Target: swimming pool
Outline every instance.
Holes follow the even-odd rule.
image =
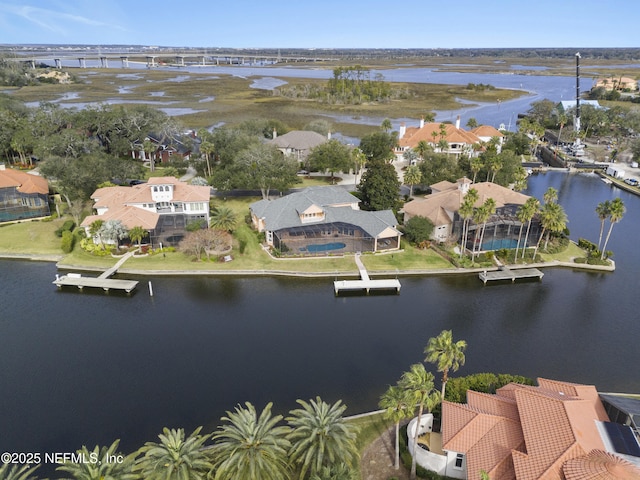
[[[492,239],[489,241],[483,242],[482,246],[482,250],[488,250],[509,249],[515,249],[518,243],[516,239]]]
[[[346,247],[346,243],[334,242],[332,243],[307,245],[306,250],[312,253],[322,252],[327,251],[338,250]]]

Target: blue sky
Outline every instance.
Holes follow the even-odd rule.
[[[462,48],[485,47],[638,47],[637,24],[640,14],[640,2],[636,0],[610,0],[606,2],[591,0],[536,0],[529,2],[518,0],[406,0],[401,2],[374,0],[223,0],[0,0],[0,44],[44,43],[53,44],[128,44],[200,47],[274,48],[283,47],[318,48]]]

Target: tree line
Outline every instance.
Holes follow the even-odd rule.
[[[164,428],[157,441],[149,442],[128,456],[120,453],[118,439],[108,446],[96,446],[91,450],[84,446],[77,452],[76,459],[69,459],[56,469],[67,478],[78,480],[206,480],[285,480],[289,479],[310,480],[355,480],[359,455],[356,443],[357,427],[342,418],[347,406],[339,400],[331,404],[317,397],[308,401],[297,400],[299,407],[290,411],[287,417],[272,412],[273,404],[269,402],[260,412],[249,402],[237,406],[221,418],[222,423],[214,432],[204,434],[200,426],[188,435],[182,428],[174,429]],[[5,462],[0,468],[0,480],[35,480],[38,465],[13,465]]]

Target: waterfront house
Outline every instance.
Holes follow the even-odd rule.
[[[484,143],[488,142],[493,138],[497,139],[497,150],[501,151],[504,135],[494,127],[486,125],[480,126],[468,131],[460,127],[460,117],[458,117],[455,124],[443,123],[426,123],[422,119],[418,127],[406,127],[403,123],[400,127],[396,154],[401,155],[409,149],[416,149],[419,143],[423,141],[430,145],[437,152],[457,155],[476,156],[482,151]],[[447,142],[447,149],[440,145],[443,140]]]
[[[32,218],[44,217],[50,215],[50,212],[48,200],[49,188],[47,180],[40,176],[32,173],[28,173],[18,170],[6,168],[4,164],[0,164],[0,222],[13,221]]]
[[[177,159],[186,161],[190,159],[193,148],[197,149],[199,142],[194,133],[190,133],[182,136],[176,135],[162,135],[151,133],[146,136],[144,140],[150,142],[153,147],[153,152],[144,152],[144,143],[139,141],[134,143],[134,148],[131,152],[132,158],[147,161],[153,160],[158,163],[168,163],[173,160]]]
[[[325,136],[313,131],[292,131],[279,137],[274,129],[273,138],[266,143],[268,143],[276,146],[284,155],[289,156],[295,159],[299,162],[305,162],[311,150],[315,147],[326,142],[330,139],[330,135]]]
[[[477,189],[480,198],[474,206],[480,207],[489,197],[496,201],[496,211],[487,222],[482,250],[494,250],[502,248],[514,248],[519,234],[520,224],[516,217],[517,209],[528,200],[528,196],[491,182],[482,182],[474,184],[465,176],[455,183],[444,181],[431,186],[432,193],[421,199],[416,199],[405,204],[403,208],[405,222],[415,216],[427,217],[434,225],[432,240],[439,242],[460,242],[462,234],[462,220],[459,214],[459,210],[466,194],[470,188]],[[530,230],[528,244],[533,245],[537,241],[540,231],[538,219],[534,217]],[[476,230],[483,226],[470,223],[467,247],[472,249]]]
[[[283,253],[305,255],[318,253],[375,252],[400,249],[400,233],[397,229],[397,220],[391,210],[377,211],[363,211],[359,209],[359,199],[338,185],[324,187],[310,187],[274,200],[261,200],[250,205],[251,218],[254,227],[260,232],[264,232],[267,244]]]
[[[574,480],[588,478],[611,479],[625,479],[640,478],[640,446],[637,435],[629,425],[611,422],[594,386],[538,378],[538,387],[516,384],[510,384],[497,390],[494,395],[467,391],[467,403],[461,404],[444,401],[442,405],[442,448],[446,456],[442,461],[442,473],[457,478],[476,479],[481,471],[487,472],[490,479],[511,480]]]
[[[128,230],[139,225],[149,233],[149,240],[152,245],[175,245],[183,238],[189,223],[198,222],[208,225],[209,215],[210,188],[206,186],[192,186],[173,177],[153,177],[146,183],[128,187],[120,186],[99,188],[90,196],[94,201],[95,214],[85,218],[81,225],[89,232],[90,225],[96,220],[120,220]]]

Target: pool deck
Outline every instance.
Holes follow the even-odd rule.
[[[366,291],[367,295],[372,290],[395,290],[398,294],[400,291],[401,285],[398,279],[370,279],[370,278],[366,269],[360,258],[360,253],[355,254],[355,261],[359,271],[361,279],[359,280],[346,280],[334,281],[334,289],[336,296],[342,291]]]

